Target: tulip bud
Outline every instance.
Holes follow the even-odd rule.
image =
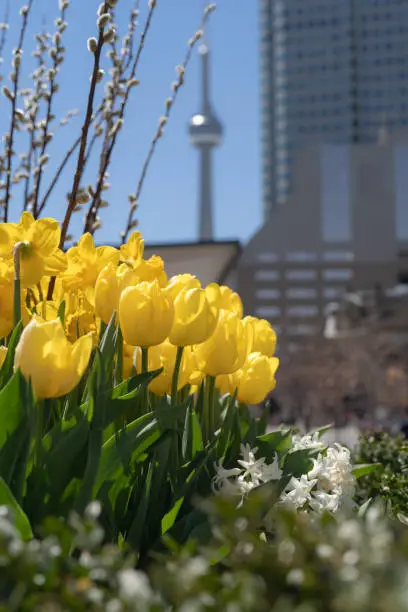
[[[269,357],[273,356],[275,352],[277,340],[276,334],[268,321],[263,319],[259,319],[251,316],[248,316],[243,319],[243,323],[251,328],[252,338],[252,347],[251,352],[259,352]]]
[[[222,376],[217,379],[217,385],[220,389],[221,393],[232,393],[237,389],[237,397],[238,401],[251,405],[260,404],[270,392],[275,388],[276,384],[275,374],[279,365],[279,360],[275,357],[268,357],[258,352],[253,352],[248,357],[243,367],[233,374],[229,376]]]
[[[236,313],[222,309],[219,314],[217,325],[213,334],[203,343],[195,346],[194,350],[199,368],[204,373],[211,376],[217,376],[221,374],[229,374],[234,372],[243,366],[250,349],[248,327],[244,325],[242,321]]]
[[[204,289],[198,288],[193,288],[180,291],[174,301],[175,314],[173,326],[169,336],[169,339],[172,344],[182,347],[200,344],[208,339],[213,333],[216,327],[218,316],[218,310],[208,302]]]
[[[207,297],[211,304],[215,305],[219,309],[229,310],[235,313],[241,318],[243,315],[243,307],[242,302],[238,294],[234,292],[227,286],[220,286],[215,283],[211,283],[206,288]]]
[[[66,338],[61,321],[58,319],[44,323],[40,318],[33,318],[23,331],[15,352],[14,370],[20,369],[23,376],[31,381],[37,398],[53,398],[65,395],[74,389],[78,384],[88,365],[92,348],[92,335],[89,334],[78,339],[74,344],[70,344]]]
[[[124,264],[116,268],[111,261],[100,272],[96,281],[94,298],[95,302],[95,311],[97,316],[101,318],[104,323],[108,324],[112,316],[113,312],[117,312],[121,291],[128,286],[136,282],[134,271],[128,266]]]
[[[148,347],[160,344],[168,337],[173,323],[174,315],[174,304],[166,289],[161,289],[157,280],[150,282],[143,282],[133,287],[128,287],[122,292],[119,302],[119,320],[124,340],[130,345],[142,347]]]

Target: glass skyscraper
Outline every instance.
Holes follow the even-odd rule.
[[[375,143],[387,133],[408,125],[408,0],[260,0],[261,40],[262,152],[263,164],[262,173],[264,214],[267,219],[275,206],[285,203],[291,191],[295,187],[292,173],[294,156],[303,147],[321,143],[330,144]]]

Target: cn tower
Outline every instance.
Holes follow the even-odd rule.
[[[213,228],[212,179],[212,155],[213,149],[221,144],[223,128],[213,111],[210,100],[209,83],[209,49],[205,44],[201,44],[199,50],[202,66],[202,90],[201,111],[193,115],[190,121],[189,128],[190,139],[193,146],[197,148],[199,153],[199,218],[198,237],[200,241],[212,241],[214,237]]]

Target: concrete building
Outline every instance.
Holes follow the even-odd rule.
[[[384,132],[393,132],[408,124],[408,0],[260,0],[261,47],[262,145],[263,173],[262,177],[264,214],[267,219],[276,205],[285,204],[294,185],[293,163],[298,150],[319,143],[373,143],[384,137]]]
[[[294,188],[288,197],[287,204],[274,210],[270,217],[244,248],[239,263],[237,288],[243,299],[246,313],[268,319],[277,328],[281,349],[296,349],[309,338],[323,332],[326,309],[330,303],[339,299],[344,292],[356,289],[372,289],[376,284],[386,288],[408,280],[408,144],[393,142],[383,145],[318,145],[299,151],[294,167]]]

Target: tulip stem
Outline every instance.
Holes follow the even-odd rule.
[[[141,347],[142,369],[142,373],[147,375],[148,371],[148,347]],[[149,410],[149,404],[148,385],[147,381],[144,385],[144,390],[142,398],[143,402],[142,413],[147,413]]]
[[[172,380],[171,397],[171,405],[172,407],[176,405],[177,399],[178,382],[180,369],[183,355],[184,347],[178,347],[176,356],[175,363]]]
[[[21,293],[20,270],[20,251],[24,243],[20,242],[15,245],[14,250],[13,256],[14,262],[14,297],[13,301],[14,313],[14,327],[18,324],[21,319]]]
[[[210,439],[214,436],[215,428],[216,428],[215,417],[214,394],[215,396],[215,380],[216,380],[214,376],[207,376],[206,382],[208,389],[208,411],[209,439]]]

